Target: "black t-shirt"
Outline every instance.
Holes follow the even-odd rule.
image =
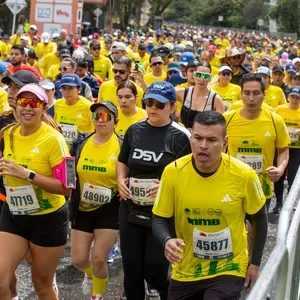
[[[168,125],[161,127],[157,127],[151,126],[147,121],[143,121],[134,124],[128,128],[122,145],[118,160],[128,166],[129,170],[129,177],[148,179],[160,178],[165,167],[170,163],[178,158],[191,153],[190,143],[189,141],[190,135],[189,131],[172,120]]]

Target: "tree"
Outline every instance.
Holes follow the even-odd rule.
[[[156,15],[157,16],[162,17],[163,15],[163,14],[170,5],[174,0],[153,0],[150,2],[152,6],[151,8],[151,12],[148,24],[153,24]],[[175,2],[177,2],[176,0]]]
[[[300,17],[300,7],[299,0],[278,0],[278,2],[276,6],[270,9],[270,17],[277,19],[279,23],[280,29],[281,30],[285,32],[296,32],[300,35],[300,27],[299,23]]]

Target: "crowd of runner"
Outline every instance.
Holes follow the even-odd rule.
[[[94,300],[102,299],[109,277],[107,262],[111,262],[121,253],[124,273],[122,299],[143,300],[145,295],[158,296],[163,300],[203,299],[208,300],[238,300],[243,289],[249,290],[257,280],[268,229],[268,213],[280,214],[283,205],[284,183],[286,179],[290,190],[300,163],[300,42],[287,38],[271,38],[253,33],[205,30],[194,27],[166,27],[155,32],[148,30],[86,33],[70,35],[63,29],[59,34],[39,33],[35,25],[31,25],[28,32],[0,37],[0,176],[0,253],[0,300],[18,300],[16,269],[24,258],[31,266],[33,285],[39,300],[59,300],[55,273],[68,238],[69,224],[71,228],[71,253],[73,265],[83,273],[82,293]],[[270,212],[270,200],[276,196],[276,206]],[[170,264],[173,272],[169,278]]]

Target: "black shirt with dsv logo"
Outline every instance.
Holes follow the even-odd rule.
[[[161,127],[155,127],[150,125],[147,120],[136,123],[129,127],[125,135],[118,160],[128,166],[129,170],[129,177],[142,178],[140,179],[160,178],[165,167],[170,163],[178,158],[191,153],[190,142],[190,135],[189,131],[172,120],[168,125]]]

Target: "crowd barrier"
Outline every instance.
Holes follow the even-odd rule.
[[[266,299],[275,300],[299,300],[300,284],[299,275],[300,277],[300,203],[299,199],[300,191],[300,169],[299,167],[296,177],[281,211],[279,219],[277,231],[276,244],[261,272],[259,277],[247,298],[247,300],[262,300]]]

